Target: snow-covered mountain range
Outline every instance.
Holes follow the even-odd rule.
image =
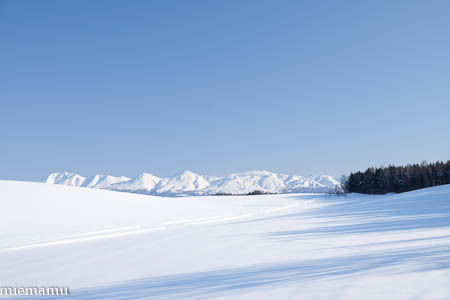
[[[234,174],[224,177],[203,176],[189,171],[185,171],[175,176],[167,178],[160,178],[148,173],[143,173],[133,178],[129,178],[124,176],[117,177],[108,175],[96,175],[90,178],[86,178],[78,174],[66,172],[50,174],[45,181],[46,183],[73,186],[95,188],[137,193],[154,195],[167,196],[208,195],[223,194],[232,194],[234,195],[251,193],[255,191],[259,191],[267,193],[284,193],[325,192],[340,184],[338,180],[332,176],[324,175],[307,177],[272,173],[267,171],[252,171]]]

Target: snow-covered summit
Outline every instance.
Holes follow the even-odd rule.
[[[72,186],[81,186],[85,182],[86,178],[78,174],[74,173],[67,172],[64,172],[60,173],[51,173],[47,178],[44,183],[56,184]]]
[[[187,170],[186,170],[181,173],[175,176],[170,178],[166,178],[160,181],[155,189],[156,194],[167,195],[200,194],[198,192],[203,190],[210,185],[210,182],[202,176]]]
[[[122,191],[133,192],[140,193],[149,194],[162,179],[149,173],[141,173],[141,174],[127,181],[119,182],[104,188],[108,189]]]
[[[114,190],[120,191],[156,195],[176,196],[195,195],[234,194],[245,194],[257,191],[272,193],[315,192],[325,192],[339,184],[338,180],[331,176],[325,175],[306,177],[293,175],[279,174],[267,171],[250,171],[232,174],[225,177],[205,176],[186,170],[172,177],[166,178],[160,178],[148,173],[143,173],[131,179],[124,176],[117,177],[108,175],[97,175],[88,179],[78,174],[66,172],[50,174],[45,182],[55,184]]]
[[[126,181],[129,181],[130,179],[129,177],[123,176],[117,177],[109,175],[96,175],[91,178],[86,180],[82,185],[83,187],[98,188],[106,188],[114,184]]]

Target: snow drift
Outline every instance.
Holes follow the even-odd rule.
[[[70,299],[316,299],[448,299],[450,289],[450,186],[441,186],[402,194],[378,196],[356,195],[339,198],[316,194],[289,194],[256,196],[168,198],[49,184],[7,181],[0,181],[0,203],[3,213],[0,219],[0,281],[3,286],[61,286],[70,288]],[[50,296],[36,299],[55,299]],[[24,299],[35,299],[27,295]],[[250,175],[244,181],[252,180]]]

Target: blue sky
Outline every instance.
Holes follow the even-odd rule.
[[[74,171],[84,175],[105,174],[132,176],[145,171],[161,176],[169,176],[186,169],[203,174],[220,175],[256,169],[303,175],[324,173],[338,175],[370,166],[450,159],[450,1],[208,1],[0,1],[0,140],[0,179],[38,180],[55,171]]]

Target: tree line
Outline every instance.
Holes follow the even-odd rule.
[[[247,193],[241,194],[239,194],[225,193],[221,192],[213,194],[213,196],[239,196],[256,195],[264,195],[279,194],[277,193],[269,192],[257,190]]]
[[[393,193],[399,193],[446,184],[450,184],[450,160],[445,163],[443,162],[429,163],[423,162],[420,164],[409,164],[405,166],[398,166],[390,165],[387,167],[373,168],[369,168],[364,172],[351,173],[343,182],[344,192],[349,193],[380,194]]]

